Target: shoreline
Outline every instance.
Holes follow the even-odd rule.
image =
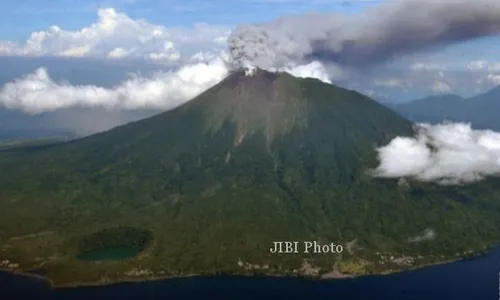
[[[101,281],[93,282],[78,282],[66,284],[55,284],[49,277],[37,274],[27,272],[8,270],[10,269],[0,268],[1,271],[18,276],[32,278],[46,283],[50,289],[66,289],[92,287],[103,287],[118,284],[138,283],[156,281],[165,281],[171,279],[199,277],[232,276],[239,277],[245,277],[249,278],[256,277],[283,278],[283,277],[290,278],[311,280],[318,281],[337,280],[354,279],[366,276],[384,276],[415,271],[420,269],[457,262],[469,259],[464,257],[415,266],[411,268],[404,270],[385,271],[380,273],[354,274],[345,274],[336,270],[323,274],[315,276],[299,275],[301,274],[293,275],[267,274],[260,275],[238,274],[219,275],[201,274],[191,274],[168,276],[156,276],[148,278],[132,278],[106,282]],[[473,258],[482,257],[486,253],[483,253]]]

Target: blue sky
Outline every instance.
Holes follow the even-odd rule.
[[[283,64],[277,68],[301,77],[313,77],[355,90],[381,101],[403,102],[436,94],[452,93],[467,96],[478,94],[500,85],[499,37],[490,35],[500,32],[500,0],[393,0],[394,6],[388,4],[388,0],[71,0],[1,0],[0,8],[0,112],[20,111],[27,116],[15,124],[21,124],[35,115],[43,115],[53,129],[85,134],[101,131],[159,111],[164,111],[185,103],[228,76],[231,64],[228,42],[236,27],[242,25],[247,31],[239,32],[233,48],[248,50],[242,57],[272,57],[271,63]],[[476,145],[479,136],[475,133],[459,139],[455,146],[459,159],[453,158],[453,162],[472,161],[471,174],[479,174],[475,167],[485,165],[472,159],[484,151],[484,145]],[[396,152],[388,148],[391,158],[400,158],[412,153],[411,164],[415,165],[415,157],[430,157],[399,146]],[[426,171],[433,165],[449,174],[454,163],[435,161],[418,163]],[[468,130],[458,126],[458,131],[438,135],[446,138],[459,136]],[[427,138],[410,144],[425,143],[417,148],[427,150]],[[447,145],[454,145],[447,140],[432,146]],[[487,157],[497,160],[499,155],[488,153]],[[260,22],[268,22],[258,27],[247,25]],[[365,13],[369,8],[381,6],[378,10]],[[408,176],[427,176],[423,171]],[[463,176],[462,162],[456,169]],[[317,11],[324,15],[303,15]],[[399,163],[382,164],[400,167]],[[443,174],[430,168],[432,174]],[[472,153],[462,153],[464,149]]]
[[[15,1],[11,0],[4,0],[0,6],[0,35],[1,39],[18,40],[23,39],[32,32],[43,29],[55,24],[70,30],[76,30],[94,21],[96,12],[99,7],[112,7],[134,18],[143,18],[153,23],[168,26],[187,26],[199,22],[205,22],[213,24],[234,25],[241,23],[251,23],[272,20],[282,15],[295,14],[314,11],[321,12],[327,12],[332,11],[353,13],[361,10],[365,7],[380,2],[376,1],[311,0],[307,1],[297,0],[106,0],[99,1],[93,0],[52,0],[48,1],[32,0]]]
[[[30,0],[17,1],[13,0],[4,0],[0,5],[0,40],[23,41],[33,32],[44,30],[53,25],[57,25],[67,30],[78,30],[95,22],[97,9],[105,7],[111,7],[135,19],[144,19],[153,24],[159,24],[169,27],[181,26],[188,27],[196,23],[204,22],[209,24],[233,27],[242,24],[271,21],[282,16],[312,12],[333,12],[357,14],[371,6],[375,6],[383,2],[379,0],[231,0],[52,0],[48,1]],[[478,41],[472,41],[441,50],[431,55],[439,55],[448,59],[452,58],[469,59],[496,59],[496,54],[494,48],[500,45],[498,38],[491,38]]]

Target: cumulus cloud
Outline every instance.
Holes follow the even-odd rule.
[[[202,46],[209,49],[219,49],[225,46],[230,29],[222,26],[216,26],[200,23],[188,28],[169,28],[159,25],[155,25],[140,19],[136,20],[111,8],[98,9],[98,21],[77,31],[65,30],[57,26],[53,26],[46,30],[32,33],[25,42],[0,41],[0,55],[25,56],[53,56],[76,57],[125,58],[141,58],[154,61],[167,62],[178,61],[181,57],[181,49]]]
[[[287,72],[291,74],[296,77],[305,78],[315,78],[327,83],[331,83],[329,74],[325,67],[319,61],[314,61],[310,63],[305,65],[290,66],[278,69],[276,70]]]
[[[368,71],[362,67],[402,54],[497,33],[500,3],[484,0],[471,1],[455,0],[422,4],[416,0],[401,0],[385,3],[357,15],[331,14],[310,14],[281,18],[273,22],[241,26],[232,33],[228,27],[199,24],[189,28],[169,28],[132,18],[111,8],[98,10],[98,18],[96,22],[78,30],[65,30],[57,26],[38,32],[34,32],[25,42],[0,41],[0,55],[38,56],[95,57],[117,60],[128,58],[141,58],[155,62],[189,66],[203,63],[211,65],[214,60],[221,59],[221,53],[229,46],[231,61],[238,67],[248,62],[268,70],[283,70],[299,77],[313,77],[352,88],[356,83],[358,89],[371,91],[381,94],[389,92],[408,93],[412,90],[443,93],[465,86],[462,82],[471,83],[469,74],[452,72],[440,73],[447,65],[431,61],[421,60],[408,65],[404,71],[379,68],[373,68]],[[481,71],[479,84],[487,86],[500,82],[492,64],[487,68],[479,61],[467,66]],[[2,101],[4,105],[32,110],[35,105],[21,98],[32,97],[34,90],[6,98],[4,87]],[[64,100],[60,103],[86,103],[90,105],[91,101]],[[139,77],[143,82],[156,79]],[[93,87],[93,91],[102,91],[97,87]],[[464,29],[459,31],[453,29],[458,27]],[[103,89],[106,93],[114,89]]]
[[[493,0],[455,0],[441,1],[402,0],[386,2],[359,15],[329,14],[312,14],[280,18],[272,22],[241,26],[230,35],[229,42],[235,65],[240,65],[247,62],[264,67],[272,66],[277,67],[293,62],[306,63],[316,60],[324,62],[328,61],[351,66],[364,66],[389,59],[396,56],[434,47],[441,46],[496,34],[500,33],[500,2]]]
[[[44,112],[73,107],[99,107],[111,109],[131,110],[144,108],[168,110],[184,103],[219,82],[229,74],[228,61],[228,55],[223,52],[217,55],[195,54],[191,59],[191,63],[174,70],[166,72],[158,72],[153,76],[145,77],[133,74],[132,78],[112,87],[104,87],[93,85],[72,85],[66,82],[56,81],[50,77],[47,69],[40,68],[30,74],[7,83],[0,90],[0,105],[12,109],[19,109],[31,114],[38,114]],[[298,77],[312,77],[329,82],[328,76],[322,65],[312,62],[312,63],[291,68],[276,69],[272,71],[284,71]]]
[[[480,180],[487,176],[500,176],[500,133],[487,130],[473,130],[469,124],[457,123],[445,123],[440,125],[418,124],[417,129],[417,135],[413,137],[397,137],[388,144],[377,149],[380,162],[379,166],[374,170],[372,174],[379,177],[396,178],[408,177],[423,181],[431,181],[443,184],[459,184],[468,183]]]
[[[226,62],[220,57],[208,63],[203,62],[182,67],[176,71],[160,72],[151,77],[136,76],[112,88],[107,88],[91,85],[74,86],[64,82],[55,82],[49,75],[46,69],[41,68],[26,76],[8,83],[0,90],[0,104],[8,108],[21,109],[32,114],[72,107],[104,107],[116,109],[129,109],[148,108],[169,109],[181,104],[222,80],[227,74]]]
[[[500,62],[493,62],[485,60],[475,60],[467,63],[467,68],[472,71],[480,71],[487,70],[485,71],[495,72],[500,71]]]
[[[407,66],[394,76],[386,69],[370,68],[369,73],[364,67],[393,57],[427,48],[461,41],[497,32],[497,14],[499,5],[495,2],[484,9],[492,1],[484,0],[473,1],[455,0],[443,2],[426,2],[424,6],[417,0],[400,0],[381,4],[359,14],[309,14],[281,18],[271,22],[241,26],[231,33],[231,28],[200,23],[190,27],[166,27],[130,17],[112,8],[98,9],[96,21],[78,30],[70,30],[55,26],[31,34],[25,41],[0,41],[0,55],[31,56],[95,57],[116,60],[131,58],[141,58],[158,64],[177,65],[212,61],[228,47],[238,67],[240,62],[246,61],[269,70],[275,69],[299,71],[303,65],[317,77],[349,87],[355,82],[362,89],[372,89],[379,93],[386,93],[389,88],[395,93],[407,93],[411,91],[440,92],[465,86],[460,81],[468,83],[467,90],[471,90],[470,73],[446,72],[446,81],[433,75],[446,67],[440,60],[434,61],[421,60]],[[495,66],[488,61],[489,67],[476,74],[482,80],[474,87],[484,89],[498,82]],[[404,82],[388,81],[383,82],[384,78],[405,78]],[[468,70],[481,65],[479,61],[468,66]],[[459,27],[464,30],[453,30]],[[324,75],[317,74],[324,71]]]
[[[228,68],[227,37],[230,31],[228,28],[200,23],[191,28],[168,28],[132,18],[111,8],[98,10],[98,21],[77,31],[64,30],[57,26],[52,26],[47,30],[33,33],[25,42],[0,41],[0,55],[31,56],[95,57],[111,59],[140,58],[155,62],[171,62],[182,66],[177,71],[161,72],[152,77],[145,77],[138,75],[113,87],[104,87],[93,85],[72,85],[66,82],[58,82],[49,76],[49,70],[42,68],[6,84],[0,90],[0,105],[9,108],[20,109],[32,114],[72,107],[104,107],[118,109],[152,108],[169,109],[187,101],[224,78],[230,72]],[[294,64],[267,70],[274,71],[285,71],[299,77],[314,77],[330,83],[328,72],[320,62],[313,61],[303,65]],[[182,56],[179,46],[190,50],[191,54]],[[206,49],[193,54],[193,49]]]
[[[496,85],[500,85],[500,74],[488,74],[487,76],[487,80],[492,83]]]

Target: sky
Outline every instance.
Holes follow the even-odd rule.
[[[212,55],[227,48],[226,39],[232,31],[242,25],[273,21],[279,18],[315,13],[344,14],[353,18],[360,16],[368,10],[392,1],[364,0],[184,0],[67,0],[41,1],[32,0],[18,1],[7,0],[0,3],[0,56],[45,57],[54,56],[59,57],[121,59],[142,58],[148,63],[155,62],[161,66],[179,66],[180,62],[199,52]],[[476,94],[500,84],[500,64],[495,51],[500,43],[500,39],[494,35],[455,43],[445,46],[400,56],[351,76],[332,76],[334,83],[358,90],[380,100],[404,101],[439,93],[456,93],[466,96]],[[433,6],[438,0],[420,0],[421,6]],[[155,32],[161,31],[162,36],[155,36]]]
[[[232,26],[242,23],[269,21],[286,14],[297,14],[310,11],[338,11],[355,12],[368,5],[372,5],[380,1],[312,0],[308,1],[296,0],[237,0],[233,1],[221,0],[109,0],[61,0],[43,1],[31,0],[17,1],[7,0],[2,2],[0,35],[4,38],[13,39],[22,38],[32,32],[47,28],[55,24],[63,25],[66,29],[76,30],[94,21],[96,12],[100,8],[113,8],[126,14],[133,18],[142,18],[156,24],[160,24],[168,27],[175,26],[190,26],[199,22],[222,25]]]
[[[143,108],[168,109],[186,101],[226,76],[229,70],[221,65],[239,55],[260,67],[284,70],[301,77],[317,77],[325,81],[362,92],[380,101],[402,102],[436,94],[453,93],[468,97],[483,92],[500,84],[500,62],[496,50],[500,44],[497,27],[500,22],[500,6],[493,0],[468,1],[464,0],[309,0],[94,0],[13,1],[8,0],[0,3],[0,60],[7,66],[0,71],[0,105],[33,114],[75,106],[110,107],[130,110]],[[265,40],[262,44],[255,39],[263,36]],[[95,68],[85,68],[89,63]]]
[[[457,94],[469,97],[500,85],[500,60],[498,53],[500,42],[500,1],[492,0],[233,0],[55,0],[48,1],[30,0],[17,1],[4,0],[0,5],[0,122],[13,115],[17,121],[9,124],[15,127],[21,115],[41,117],[35,120],[54,120],[58,128],[70,129],[80,134],[91,134],[158,111],[167,110],[182,104],[219,82],[237,67],[259,67],[272,71],[285,71],[299,77],[315,77],[325,82],[356,90],[380,101],[402,102],[438,94]],[[425,181],[436,181],[448,184],[476,181],[500,173],[500,133],[472,130],[468,124],[423,125],[418,136],[411,138],[400,137],[377,149],[381,163],[373,174],[384,177],[413,177]]]
[[[131,66],[126,75],[147,73],[151,68],[159,70],[172,70],[193,62],[207,62],[228,48],[227,39],[238,27],[265,22],[271,23],[278,19],[317,13],[359,19],[369,10],[391,2],[417,2],[420,7],[434,7],[436,3],[457,2],[462,0],[439,1],[435,0],[236,0],[66,0],[41,1],[33,0],[16,1],[7,0],[0,3],[0,56],[32,59],[50,57],[61,58],[61,64],[53,60],[50,67],[41,62],[29,72],[22,74],[16,70],[0,71],[0,86],[27,76],[34,77],[45,74],[50,83],[58,84],[57,80],[66,79],[73,84],[83,84],[79,81],[71,82],[76,68],[71,64],[82,65],[76,61],[88,59],[113,61],[104,68],[108,72],[120,59]],[[487,91],[500,83],[500,63],[496,51],[500,43],[500,38],[489,35],[401,55],[361,70],[323,63],[332,83],[359,91],[381,101],[408,101],[433,94],[452,93],[468,96]],[[0,103],[10,108],[21,109],[32,113],[46,110],[33,107],[33,91],[24,93],[24,99],[5,97],[5,88],[0,94]],[[78,76],[86,84],[90,83],[95,87],[107,87],[106,82],[92,81],[95,76],[82,70]],[[204,84],[182,88],[198,91],[207,87],[219,78],[203,79]],[[81,104],[87,100],[70,101],[70,105]],[[108,81],[127,80],[125,75]],[[70,70],[66,76],[64,70],[65,64]],[[174,99],[172,103],[180,103],[180,99]],[[188,92],[179,98],[191,96]],[[55,87],[46,81],[44,85]],[[48,105],[49,109],[54,109],[55,105]],[[158,105],[164,109],[170,106]]]

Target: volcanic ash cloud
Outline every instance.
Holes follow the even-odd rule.
[[[403,54],[415,52],[438,46],[449,45],[500,33],[500,0],[454,0],[440,1],[401,0],[389,1],[355,16],[335,13],[323,14],[313,14],[285,17],[266,23],[246,25],[241,26],[231,34],[228,40],[234,65],[243,65],[249,63],[263,68],[282,67],[291,64],[306,64],[312,61],[362,68],[374,63],[381,62]]]

